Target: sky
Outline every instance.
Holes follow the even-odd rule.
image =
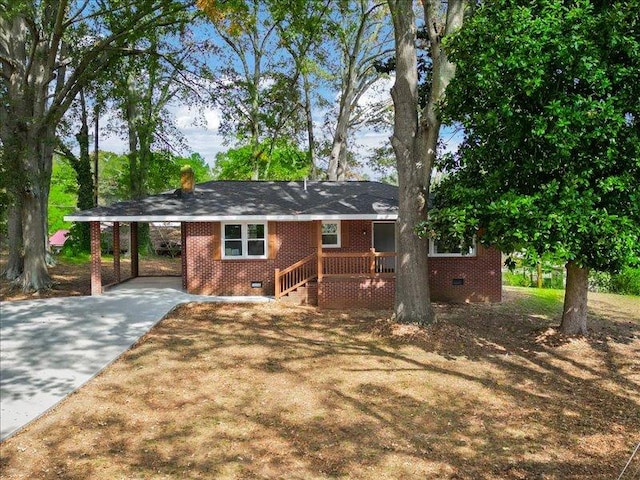
[[[186,151],[178,153],[188,156],[192,153],[199,153],[211,167],[215,164],[216,155],[234,146],[225,143],[218,130],[221,122],[221,111],[213,107],[206,107],[200,116],[204,118],[205,122],[196,122],[199,113],[185,105],[173,104],[168,108],[175,120],[176,125],[184,137],[188,147]],[[375,131],[370,128],[355,132],[349,142],[360,161],[368,157],[370,153],[376,148],[390,143],[389,139],[392,133],[392,129],[390,125],[386,131]],[[360,100],[360,105],[364,106],[385,99],[391,104],[391,97],[390,93],[395,78],[391,75],[381,79],[366,92]],[[125,139],[119,137],[117,133],[102,129],[100,139],[100,149],[104,151],[110,151],[121,154],[128,152],[128,145]],[[323,140],[322,136],[328,134],[324,124],[328,110],[316,110],[314,114],[315,132],[316,140]],[[198,35],[204,38],[215,38],[211,25],[203,24],[196,29]],[[222,55],[211,55],[212,61],[219,67],[223,58],[229,62],[238,61]],[[322,97],[335,99],[335,104],[339,103],[339,92],[322,91]],[[366,167],[360,172],[372,179],[376,179],[381,175]],[[455,148],[459,142],[459,138],[454,136],[450,141],[449,149]],[[451,135],[444,131],[443,138],[448,139]],[[107,119],[101,119],[101,125],[107,125]],[[336,114],[328,116],[335,119]]]
[[[207,126],[195,121],[198,113],[187,106],[174,104],[169,109],[175,120],[176,126],[184,136],[189,150],[182,153],[186,155],[193,153],[199,153],[211,167],[215,164],[216,155],[220,152],[228,150],[232,145],[225,145],[223,137],[218,132],[221,112],[214,108],[205,108],[202,114]],[[357,133],[352,140],[358,145],[366,148],[367,152],[388,142],[391,131],[385,132],[375,132],[371,130],[364,130]],[[128,145],[125,139],[121,138],[114,132],[105,129],[101,129],[99,138],[100,150],[122,154],[128,152]],[[385,79],[383,85],[363,96],[361,103],[365,104],[377,100],[385,92],[390,97],[391,80]],[[316,125],[315,131],[316,137],[320,135],[323,120],[326,112],[318,112],[314,121]],[[377,174],[367,169],[363,172],[372,178]],[[101,118],[100,124],[107,125],[107,118]]]

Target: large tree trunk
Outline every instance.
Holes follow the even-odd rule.
[[[587,335],[587,308],[588,286],[589,269],[581,267],[573,261],[569,261],[566,265],[567,276],[563,312],[560,330],[563,334],[570,335]]]
[[[430,297],[428,267],[428,240],[419,238],[413,229],[421,222],[426,221],[431,171],[435,160],[441,123],[437,109],[440,103],[444,101],[446,88],[455,74],[455,65],[449,62],[441,45],[442,38],[458,30],[463,24],[466,0],[448,0],[445,17],[440,0],[423,0],[425,23],[429,39],[429,47],[433,68],[431,91],[426,105],[419,116],[417,84],[416,28],[412,2],[401,0],[388,0],[393,19],[396,51],[396,78],[392,93],[395,108],[394,129],[392,141],[397,163],[399,191],[399,202],[397,246],[398,252],[398,270],[396,277],[395,313],[397,321],[425,324],[431,323],[436,319],[430,307]]]
[[[25,167],[25,175],[27,182],[22,191],[22,223],[24,258],[24,266],[22,274],[15,280],[16,284],[20,285],[23,291],[39,291],[49,288],[52,284],[46,265],[46,248],[42,206],[42,180],[40,176],[40,169],[32,163],[39,161],[31,153],[29,160],[29,165]],[[29,148],[29,152],[38,152],[38,147]]]
[[[23,245],[21,196],[14,196],[11,200],[15,203],[9,208],[8,215],[8,248],[9,248],[7,265],[5,269],[2,273],[5,278],[12,281],[18,278],[23,273]]]
[[[327,173],[329,181],[343,181],[346,177],[346,160],[347,138],[352,106],[355,97],[356,79],[356,73],[355,56],[360,47],[359,38],[350,53],[344,57],[348,60],[347,70],[342,81],[342,89],[336,127],[333,138]]]
[[[333,181],[341,181],[345,179],[346,175],[346,166],[344,163],[344,159],[346,159],[346,144],[348,132],[348,128],[349,114],[347,110],[343,110],[341,109],[334,134],[329,160],[328,171],[327,169],[328,180]]]
[[[435,319],[430,303],[428,264],[428,240],[419,238],[413,228],[427,217],[428,177],[425,176],[421,159],[418,123],[417,60],[415,44],[416,36],[415,18],[411,2],[400,0],[396,3],[390,2],[394,25],[396,48],[396,78],[392,93],[395,108],[394,131],[391,141],[396,155],[399,187],[399,210],[397,224],[397,263],[395,309],[395,314],[397,322],[427,324],[432,323]]]

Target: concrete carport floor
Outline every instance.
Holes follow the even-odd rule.
[[[170,311],[179,304],[190,302],[261,302],[273,300],[268,297],[216,297],[189,295],[179,290],[179,279],[164,280],[142,277],[122,284],[100,296],[88,297],[65,297],[37,300],[6,302],[0,303],[0,441],[5,439],[44,413],[96,375],[128,349]]]

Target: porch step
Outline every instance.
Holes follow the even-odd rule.
[[[280,301],[287,303],[298,305],[312,305],[317,306],[318,302],[318,287],[316,281],[312,281],[298,288],[281,297],[280,296]]]

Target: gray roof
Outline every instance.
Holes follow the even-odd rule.
[[[107,206],[81,211],[65,217],[67,221],[179,221],[250,220],[332,220],[349,219],[392,220],[397,219],[398,187],[377,182],[331,182],[327,181],[291,182],[247,181],[211,181],[196,185],[195,192],[186,194],[179,190],[155,195],[139,200],[123,201]]]

